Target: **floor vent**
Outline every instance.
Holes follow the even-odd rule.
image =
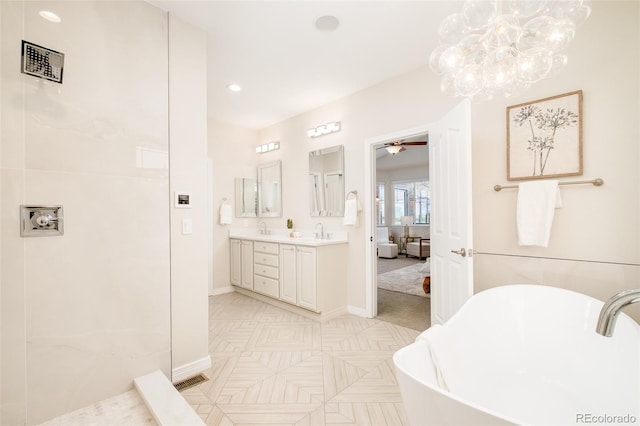
[[[197,374],[199,375],[184,380],[174,384],[174,386],[178,391],[182,391],[189,388],[196,386],[208,380],[206,376],[202,374]]]

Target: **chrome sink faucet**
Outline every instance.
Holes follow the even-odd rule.
[[[316,232],[315,233],[316,238],[324,239],[325,238],[324,227],[322,223],[320,222],[319,222],[315,225],[314,230],[314,232],[317,228],[319,224],[320,225],[321,231],[320,233]]]
[[[596,332],[606,337],[611,337],[619,311],[624,307],[636,303],[640,303],[640,289],[629,289],[616,294],[607,301],[602,308],[599,317],[596,329]]]
[[[267,226],[265,222],[263,221],[258,225],[262,227],[260,230],[260,234],[266,235],[268,233],[267,228]]]

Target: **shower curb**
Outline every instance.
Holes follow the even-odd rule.
[[[203,421],[193,409],[160,370],[156,370],[155,372],[135,378],[134,383],[135,387],[159,426],[182,425],[206,425]]]

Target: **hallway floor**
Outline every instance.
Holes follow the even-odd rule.
[[[429,298],[426,298],[382,289],[378,289],[378,310],[376,319],[422,332],[431,326],[431,303]]]
[[[414,341],[420,332],[383,321],[347,315],[321,323],[236,293],[210,297],[210,328],[209,347],[213,366],[205,374],[210,380],[195,387],[185,390],[181,393],[206,423],[211,425],[256,424],[271,423],[309,425],[361,425],[365,424],[386,425],[406,425],[404,410],[396,380],[392,357],[395,351]]]
[[[421,297],[378,288],[378,315],[376,319],[420,331],[424,331],[431,326],[431,304],[430,298]],[[380,274],[420,263],[425,261],[412,257],[406,258],[403,254],[393,259],[377,258],[377,272]]]

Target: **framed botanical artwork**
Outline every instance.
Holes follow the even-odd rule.
[[[577,176],[583,174],[582,125],[582,92],[581,90],[507,107],[506,115],[507,123],[507,180],[539,179],[566,176]]]

